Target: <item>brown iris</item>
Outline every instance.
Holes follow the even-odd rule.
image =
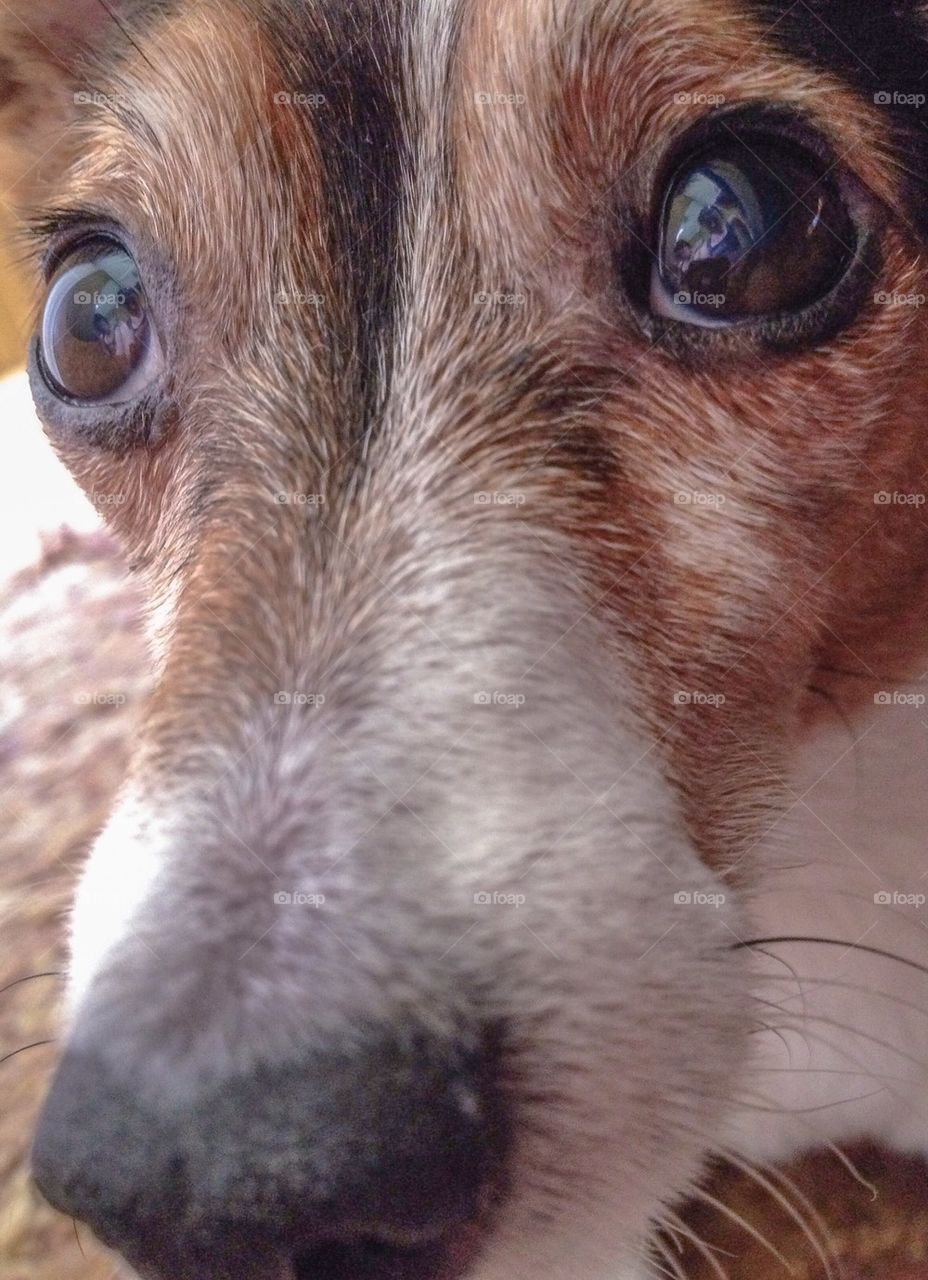
[[[677,171],[664,202],[659,249],[659,276],[678,310],[719,323],[799,311],[825,296],[842,278],[854,254],[858,236],[836,180],[813,155],[785,142],[752,139],[749,143],[732,139],[692,157]]]
[[[41,322],[41,356],[53,390],[73,400],[91,403],[118,403],[133,399],[152,379],[158,368],[159,347],[149,317],[149,312],[136,261],[121,245],[105,239],[83,243],[61,263],[50,285]]]

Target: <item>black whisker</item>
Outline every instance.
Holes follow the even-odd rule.
[[[928,975],[928,966],[880,948],[861,943],[849,942],[845,940],[796,935],[797,936],[787,935],[739,941],[731,945],[732,950],[767,946],[782,943],[805,943],[843,947],[847,950],[854,950],[871,954],[894,961]]]
[[[22,1046],[18,1049],[4,1056],[0,1057],[0,1065],[6,1062],[20,1054],[30,1049],[56,1043],[54,1039],[47,1039]]]
[[[15,980],[0,988],[0,995],[21,984],[41,978],[50,977],[63,977],[62,971],[49,971],[26,976]]]
[[[107,0],[98,0],[99,5],[107,14],[126,40],[136,51],[145,63],[154,71],[155,69],[153,65],[140,46],[130,33],[127,27],[113,10]]]

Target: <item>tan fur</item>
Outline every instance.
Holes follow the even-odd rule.
[[[584,530],[576,555],[596,574],[595,609],[634,639],[645,705],[658,738],[672,743],[676,770],[699,803],[706,855],[726,842],[712,814],[713,770],[750,774],[760,759],[765,785],[807,705],[796,705],[796,691],[822,680],[817,667],[846,666],[873,644],[860,618],[887,644],[887,608],[905,617],[900,577],[918,596],[925,550],[917,510],[873,505],[873,492],[916,486],[926,467],[917,407],[926,397],[921,370],[908,354],[922,339],[923,318],[915,308],[866,308],[853,332],[825,351],[778,362],[762,355],[708,373],[703,413],[697,412],[699,376],[645,346],[617,314],[605,282],[609,208],[632,184],[648,189],[663,148],[693,121],[693,107],[675,103],[682,63],[689,69],[684,87],[738,101],[770,97],[801,106],[820,121],[833,146],[892,209],[895,180],[874,118],[847,91],[764,53],[760,30],[726,10],[651,3],[561,14],[545,25],[515,2],[501,31],[495,10],[471,10],[452,87],[463,207],[440,233],[445,243],[467,240],[480,266],[460,283],[465,294],[455,325],[468,336],[470,368],[487,368],[482,351],[530,342],[555,379],[571,379],[590,400],[545,440],[524,432],[524,408],[512,405],[521,443],[482,477],[468,434],[444,442],[471,466],[474,489],[528,485],[532,504],[568,532]],[[80,203],[105,187],[110,205],[164,244],[216,347],[206,359],[184,352],[177,377],[195,381],[212,421],[189,420],[151,460],[137,454],[121,462],[73,454],[67,458],[89,488],[132,495],[116,515],[120,533],[143,563],[165,537],[172,554],[158,557],[156,596],[191,553],[190,492],[236,482],[215,453],[216,474],[200,475],[185,439],[236,436],[247,453],[247,423],[265,352],[305,345],[299,378],[313,377],[313,307],[273,307],[274,288],[299,296],[316,289],[331,309],[339,302],[315,228],[313,129],[272,100],[282,80],[252,23],[233,6],[211,0],[147,38],[158,79],[138,60],[115,89],[115,101],[135,102],[162,141],[160,153],[127,132],[106,108],[80,123],[80,157],[58,204]],[[230,538],[266,516],[267,491],[302,469],[288,456],[296,443],[285,431],[250,469],[269,483],[236,506],[236,529],[216,531],[227,556]],[[564,488],[561,462],[543,479],[534,463],[581,434],[619,467],[608,486],[578,479]],[[923,280],[903,221],[886,226],[886,276],[900,292],[917,292]],[[517,318],[473,316],[470,286],[526,295]],[[338,443],[326,444],[326,386],[311,385],[320,410],[307,470],[337,468]],[[446,359],[450,337],[444,324],[415,338],[420,368]],[[677,688],[723,693],[724,708],[687,714],[672,703]],[[719,511],[675,506],[674,494],[688,489],[723,495]],[[248,634],[247,600],[212,602]],[[480,93],[523,96],[525,104],[474,109]],[[506,440],[506,421],[492,422],[493,442]],[[209,549],[202,547],[201,581],[210,581]],[[661,39],[673,20],[674,59]],[[769,708],[772,723],[757,723],[757,705]],[[292,537],[300,537],[300,519],[284,519]],[[171,506],[158,498],[170,476]]]
[[[406,167],[397,176],[405,267],[381,401],[362,423],[357,316],[322,179],[330,139],[314,116],[279,100],[291,79],[248,4],[203,0],[145,29],[142,55],[130,49],[102,104],[77,123],[72,160],[53,192],[56,207],[99,206],[132,233],[176,306],[166,337],[171,403],[155,447],[118,454],[90,448],[48,423],[60,451],[87,492],[125,497],[110,519],[145,578],[158,618],[158,678],[130,775],[138,793],[183,816],[182,784],[229,758],[208,810],[266,854],[264,830],[326,831],[325,819],[359,823],[350,853],[369,836],[371,778],[388,777],[404,800],[446,744],[451,764],[474,764],[458,746],[470,728],[463,696],[475,652],[489,671],[524,679],[549,716],[483,739],[481,797],[506,782],[501,759],[563,783],[565,813],[608,823],[608,798],[642,760],[682,796],[686,835],[703,860],[698,874],[733,889],[759,882],[764,834],[784,804],[791,762],[835,694],[854,713],[888,677],[917,669],[927,537],[920,509],[875,502],[879,491],[917,491],[928,471],[923,311],[868,302],[834,340],[784,356],[739,331],[692,360],[652,341],[617,286],[612,251],[642,238],[628,210],[649,206],[668,147],[696,121],[680,90],[741,102],[769,98],[804,110],[854,177],[855,196],[878,228],[883,261],[872,288],[926,293],[925,272],[881,118],[831,78],[792,65],[766,43],[762,30],[718,0],[692,5],[653,0],[559,6],[467,4],[453,58],[444,7],[423,2],[405,52]],[[398,853],[424,837],[393,805],[375,839],[395,860],[396,927],[355,906],[343,914],[353,945],[372,944],[357,989],[429,1003],[428,947],[458,906],[448,901],[419,926],[419,900]],[[705,1103],[687,1128],[712,1127],[718,1084],[703,1063],[747,1048],[746,959],[718,959],[748,926],[736,916],[690,927],[686,942],[704,947],[706,1020],[690,1015],[694,1052],[668,1058],[697,1077],[664,1082],[664,1092]],[[524,1126],[529,1185],[512,1238],[538,1213],[561,1214],[581,1241],[586,1220],[569,1198],[596,1146],[595,1095],[617,1077],[604,1058],[590,1092],[544,1111],[567,1150]],[[325,687],[330,707],[294,746],[282,730],[249,776],[260,796],[250,807],[241,794],[245,755],[267,735],[275,690]],[[525,1009],[527,1071],[568,1078],[578,1024],[593,1043],[601,1006],[593,999],[582,1016],[552,1032],[536,1009]],[[671,1010],[652,1030],[657,1043],[688,1005],[689,951],[651,971],[639,912],[622,937]],[[500,875],[515,877],[548,830],[523,832],[523,810],[540,811],[527,788]],[[570,857],[542,885],[575,921],[588,907]],[[475,798],[452,788],[438,842],[450,851]],[[622,707],[622,726],[644,724],[647,742],[605,756],[610,720]],[[660,1106],[649,1059],[631,1077],[636,1117]],[[575,937],[564,972],[544,968],[544,980],[570,992],[586,957]],[[184,873],[193,892],[222,847],[208,838]],[[646,1138],[627,1142],[643,1192],[652,1193]],[[9,126],[24,129],[17,70],[8,80]],[[508,957],[512,934],[487,930],[470,939]],[[279,959],[269,943],[249,959],[261,981]],[[254,1048],[268,1028],[267,1009],[247,1010]],[[656,856],[654,901],[678,872]],[[507,975],[541,970],[516,944]],[[151,1015],[182,1036],[180,1012],[168,1003]],[[242,918],[224,941],[248,941],[254,921]],[[679,494],[712,494],[713,505],[679,501]],[[314,495],[312,510],[278,496]],[[482,493],[519,499],[477,506]]]

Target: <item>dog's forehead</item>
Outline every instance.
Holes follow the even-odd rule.
[[[570,262],[558,279],[559,259],[596,241],[620,198],[636,206],[641,240],[655,177],[670,144],[719,103],[782,102],[806,114],[876,192],[899,205],[910,224],[925,220],[921,176],[928,173],[928,147],[916,105],[901,101],[912,59],[901,53],[893,76],[886,40],[858,55],[870,28],[854,4],[829,5],[828,19],[804,3],[805,25],[757,0],[554,0],[542,6],[523,0],[223,0],[155,6],[116,62],[102,65],[86,124],[92,135],[77,164],[65,202],[103,210],[160,247],[216,347],[238,348],[250,333],[292,330],[300,345],[322,342],[336,383],[349,365],[362,372],[356,389],[367,399],[395,353],[399,302],[432,307],[435,293],[567,296],[577,289]],[[920,8],[901,5],[885,18],[913,46],[921,36]],[[282,312],[275,297],[294,298],[300,312]],[[910,174],[901,193],[897,174]]]
[[[130,100],[121,124],[148,129],[153,142],[159,126],[196,132],[206,119],[241,121],[247,111],[255,112],[269,131],[272,104],[265,91],[275,88],[303,110],[303,134],[315,137],[319,152],[342,195],[372,182],[378,192],[394,194],[409,138],[438,118],[452,120],[456,90],[480,99],[483,84],[491,106],[513,105],[497,99],[504,82],[538,127],[553,104],[541,93],[583,89],[582,76],[613,71],[628,83],[615,85],[616,125],[632,131],[639,113],[665,107],[674,83],[689,79],[694,53],[708,53],[700,74],[746,89],[750,76],[771,76],[771,61],[814,67],[854,90],[876,115],[892,115],[900,126],[921,124],[922,118],[900,90],[920,85],[928,49],[923,6],[912,1],[873,14],[856,2],[790,5],[768,0],[557,0],[540,7],[523,0],[294,0],[174,0],[167,5],[138,0],[134,10],[142,37],[132,50],[118,39],[115,47],[134,61],[132,82],[100,97],[118,102],[122,87]],[[162,88],[160,119],[149,121],[145,102],[130,99]],[[748,96],[776,95],[776,77]],[[480,113],[470,121],[478,134]]]
[[[340,456],[347,432],[365,440],[387,404],[403,412],[396,370],[419,382],[458,370],[458,382],[499,383],[499,404],[511,405],[514,366],[525,385],[547,381],[550,405],[563,404],[565,374],[577,361],[595,370],[581,381],[599,387],[607,372],[651,357],[615,343],[610,227],[621,223],[643,244],[658,171],[671,145],[714,109],[754,102],[783,102],[817,123],[849,166],[912,223],[928,203],[915,188],[901,196],[898,173],[928,174],[910,155],[893,155],[890,129],[909,106],[883,106],[848,61],[844,37],[861,43],[867,24],[843,22],[854,6],[831,6],[831,30],[813,74],[814,43],[764,5],[743,0],[502,0],[177,0],[165,6],[142,2],[143,19],[94,77],[81,152],[61,203],[100,211],[154,248],[175,284],[184,323],[168,331],[179,386],[212,378],[201,405],[234,388],[240,410],[263,384],[269,416],[279,416],[286,393],[313,405],[314,434]],[[526,297],[532,305],[476,311],[474,297]],[[891,20],[914,40],[919,15],[896,5]],[[595,335],[581,352],[576,334]]]
[[[913,0],[876,13],[854,0],[793,5],[767,0],[561,0],[541,6],[520,0],[208,0],[138,1],[141,39],[99,75],[101,132],[83,171],[118,195],[121,180],[129,180],[133,208],[151,180],[161,209],[202,204],[217,231],[235,221],[216,197],[267,217],[276,212],[275,198],[288,183],[308,207],[307,228],[321,212],[348,243],[329,243],[336,254],[349,247],[352,258],[374,281],[383,272],[419,165],[441,166],[446,193],[472,170],[497,189],[485,191],[486,206],[508,221],[507,196],[526,207],[556,162],[581,163],[584,150],[598,150],[597,163],[631,163],[693,122],[697,109],[674,110],[677,99],[696,87],[720,102],[786,99],[848,136],[871,143],[887,127],[903,165],[916,182],[928,168],[928,142],[921,79],[928,57],[924,8]],[[253,177],[261,164],[264,183],[237,182],[238,170]],[[257,228],[238,217],[237,239]],[[916,216],[924,203],[913,187],[910,204]]]

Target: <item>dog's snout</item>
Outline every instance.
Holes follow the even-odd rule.
[[[504,1143],[495,1067],[496,1053],[487,1037],[478,1044],[391,1033],[366,1036],[349,1051],[315,1051],[194,1089],[142,1083],[98,1053],[72,1049],[62,1061],[40,1121],[33,1150],[33,1173],[40,1189],[56,1207],[87,1222],[104,1242],[122,1251],[145,1276],[223,1280],[228,1276],[313,1275],[317,1261],[350,1254],[356,1280],[381,1276],[385,1253],[392,1256],[390,1275],[437,1276],[445,1240],[478,1218],[485,1191],[498,1182]]]

